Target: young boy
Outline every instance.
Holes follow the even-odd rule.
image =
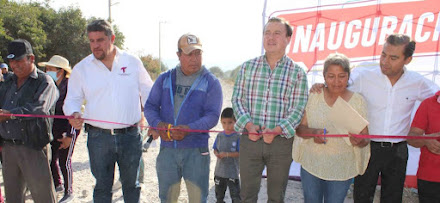
[[[233,112],[232,108],[229,107],[224,109],[221,115],[221,123],[224,131],[218,134],[214,143],[213,147],[214,153],[218,159],[216,165],[214,174],[215,188],[217,203],[224,203],[224,198],[227,186],[229,189],[230,195],[233,203],[237,203],[241,201],[240,196],[239,171],[239,133],[234,131],[234,126],[236,121]]]

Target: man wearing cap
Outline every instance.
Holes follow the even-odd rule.
[[[35,67],[34,63],[35,57],[29,42],[22,39],[18,39],[9,43],[7,58],[14,73],[12,76],[8,77],[0,88],[0,134],[3,140],[3,174],[5,190],[5,196],[8,202],[24,202],[25,186],[30,190],[34,202],[41,203],[45,203],[56,202],[56,196],[55,192],[49,164],[50,152],[49,143],[52,139],[52,119],[48,118],[32,117],[15,117],[14,114],[37,115],[41,116],[48,115],[53,115],[55,103],[59,95],[55,84],[49,76]]]
[[[53,132],[54,139],[51,143],[52,155],[51,166],[52,176],[54,181],[56,192],[64,192],[64,196],[60,201],[60,203],[70,202],[74,198],[72,189],[73,173],[71,162],[71,158],[76,140],[76,136],[79,134],[79,130],[77,131],[69,124],[68,120],[55,118],[53,124],[52,132]],[[53,55],[48,62],[40,62],[38,65],[46,68],[46,73],[53,78],[58,88],[60,96],[55,107],[55,115],[64,115],[62,108],[66,96],[68,80],[71,70],[68,60],[61,56]],[[61,181],[60,169],[64,180],[64,186]]]
[[[67,94],[63,108],[65,114],[74,116],[69,121],[75,129],[80,129],[85,121],[85,129],[88,133],[87,143],[89,154],[91,170],[96,180],[94,191],[94,202],[112,202],[112,187],[114,179],[115,163],[118,163],[123,193],[124,202],[139,202],[141,188],[137,180],[139,164],[142,152],[141,136],[137,125],[141,120],[142,112],[141,108],[147,98],[153,82],[139,58],[121,50],[114,45],[115,35],[111,24],[104,20],[96,20],[87,25],[87,33],[92,54],[86,57],[73,68],[69,81]],[[84,115],[81,115],[81,106],[86,99]],[[84,121],[82,117],[89,119]]]
[[[264,28],[263,34],[264,38],[263,44],[266,54],[245,62],[242,66],[236,80],[232,97],[232,105],[237,119],[235,130],[239,132],[244,132],[240,139],[240,160],[241,196],[242,202],[257,202],[262,173],[265,166],[267,167],[267,186],[268,202],[283,202],[292,158],[291,154],[294,134],[296,127],[300,124],[308,98],[307,77],[303,69],[286,56],[286,47],[291,42],[292,29],[288,22],[283,19],[275,17],[270,19]]]
[[[1,63],[0,66],[1,71],[0,78],[0,82],[3,82],[6,78],[9,74],[10,75],[8,71],[8,65],[5,63]]]
[[[7,72],[8,72],[8,65],[5,63],[0,63],[1,73],[4,74]]]
[[[145,106],[145,115],[150,126],[158,128],[161,139],[161,148],[157,160],[156,167],[159,185],[159,196],[162,202],[177,202],[180,190],[180,183],[183,176],[188,190],[189,202],[207,202],[209,179],[209,169],[210,159],[208,145],[209,135],[206,131],[214,127],[218,121],[222,104],[222,92],[219,80],[202,65],[202,44],[197,36],[190,34],[185,34],[179,38],[177,55],[180,62],[176,67],[160,75],[155,82]]]

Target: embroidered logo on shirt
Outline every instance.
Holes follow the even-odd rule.
[[[131,75],[128,73],[126,73],[127,67],[122,67],[120,68],[122,72],[123,73],[118,74],[121,75]]]

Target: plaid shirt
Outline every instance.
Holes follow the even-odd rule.
[[[296,64],[289,58],[285,55],[278,61],[274,70],[271,69],[264,55],[244,63],[237,77],[232,98],[232,103],[235,115],[237,120],[235,126],[235,131],[242,132],[248,122],[252,122],[256,125],[260,125],[272,129],[279,125],[283,131],[283,137],[289,138],[294,136],[296,127],[300,124],[307,101],[308,94],[307,77],[303,69]]]

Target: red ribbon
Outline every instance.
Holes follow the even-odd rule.
[[[371,139],[436,139],[440,138],[440,136],[423,136],[389,135],[362,135],[352,134],[351,136],[358,138]],[[47,115],[25,114],[2,114],[3,116],[12,117],[10,116],[20,117],[24,117],[33,118],[31,117],[40,118],[48,118],[65,119],[69,119],[74,118],[73,116],[57,115]],[[127,127],[134,126],[138,126],[145,129],[149,128],[152,129],[161,130],[165,131],[169,129],[165,128],[161,128],[153,127],[149,126],[128,124],[109,121],[99,120],[94,119],[82,118],[83,119],[89,121],[121,125],[126,125]],[[209,130],[187,129],[170,129],[171,131],[175,131],[179,130],[180,131],[200,133],[218,133],[224,131]],[[302,136],[319,137],[350,137],[346,134],[331,134],[321,135],[307,134]],[[261,135],[264,133],[251,133],[247,132],[241,134],[250,134]],[[266,134],[271,134],[270,132]]]

